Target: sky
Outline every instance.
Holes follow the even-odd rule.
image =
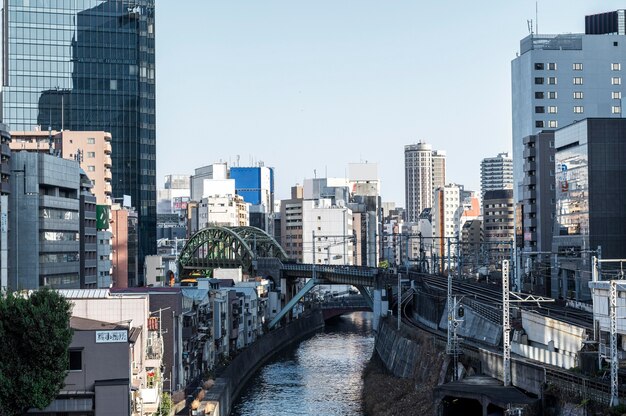
[[[422,140],[447,153],[447,182],[465,185],[465,189],[480,191],[480,160],[511,149],[511,96],[510,63],[519,50],[519,41],[529,34],[528,19],[539,34],[584,32],[584,15],[625,8],[623,1],[561,0],[386,1],[358,0],[274,1],[157,0],[156,17],[157,133],[157,184],[161,187],[165,174],[192,174],[194,169],[220,160],[249,167],[261,161],[275,168],[275,198],[289,198],[290,187],[314,176],[344,177],[350,162],[378,162],[382,199],[404,207],[404,146]]]

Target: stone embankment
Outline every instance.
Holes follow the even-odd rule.
[[[199,403],[197,415],[216,416],[229,416],[232,405],[251,376],[259,368],[274,355],[288,346],[301,340],[324,326],[322,310],[314,310],[309,314],[282,327],[265,334],[254,343],[240,352],[229,364],[225,371],[211,385],[209,389],[205,390]]]

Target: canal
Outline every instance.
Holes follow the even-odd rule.
[[[311,337],[284,351],[269,361],[252,377],[233,407],[232,416],[258,416],[301,415],[350,416],[363,415],[361,396],[362,386],[362,370],[373,353],[374,339],[371,323],[371,312],[357,312],[339,318],[327,323],[325,328]]]

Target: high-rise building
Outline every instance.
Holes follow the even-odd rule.
[[[112,233],[111,246],[113,247],[112,262],[112,285],[116,288],[126,288],[135,286],[139,284],[138,277],[138,244],[137,225],[138,221],[137,214],[132,207],[114,204],[111,211],[111,223]]]
[[[513,187],[513,161],[509,153],[500,153],[496,156],[483,159],[481,163],[481,195],[484,199],[484,193],[491,190],[512,189]]]
[[[228,179],[228,168],[227,164],[223,162],[218,163],[215,163],[195,169],[195,173],[190,178],[190,197],[192,201],[199,201],[211,193],[211,190],[205,190],[205,180],[212,180],[216,181]]]
[[[432,155],[432,186],[434,191],[446,185],[446,152],[441,150],[433,150]]]
[[[437,254],[442,258],[450,255],[448,252],[447,238],[457,237],[459,213],[458,212],[461,207],[460,200],[460,187],[451,183],[445,186],[438,188],[435,192],[434,204],[432,212],[433,236],[437,238],[435,241]],[[456,247],[451,247],[451,249],[456,249]]]
[[[532,34],[521,40],[519,55],[512,62],[512,121],[515,200],[519,202],[522,198],[523,166],[523,138],[545,129],[556,129],[588,117],[622,117],[622,96],[626,91],[626,80],[623,75],[626,52],[626,39],[624,31],[625,16],[624,9],[610,13],[586,17],[586,34],[562,34],[556,35]]]
[[[270,234],[274,234],[273,224],[274,204],[274,171],[272,167],[259,166],[257,167],[231,167],[229,177],[235,181],[235,185],[236,193],[242,197],[245,202],[249,204],[249,225],[262,229]]]
[[[140,241],[139,258],[142,263],[144,255],[156,253],[155,49],[155,0],[83,0],[76,2],[42,0],[37,2],[5,1],[3,11],[2,120],[13,131],[31,131],[39,125],[41,129],[110,132],[112,137],[112,192],[115,199],[130,194],[138,212]]]

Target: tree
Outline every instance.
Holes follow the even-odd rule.
[[[0,415],[5,416],[21,415],[30,408],[44,408],[50,404],[63,386],[69,365],[68,350],[72,337],[72,331],[69,324],[71,313],[71,304],[62,296],[53,290],[45,289],[33,292],[29,297],[18,294],[10,294],[0,300]]]
[[[158,416],[170,416],[171,411],[172,407],[172,399],[169,393],[163,393],[161,399],[158,412]]]

